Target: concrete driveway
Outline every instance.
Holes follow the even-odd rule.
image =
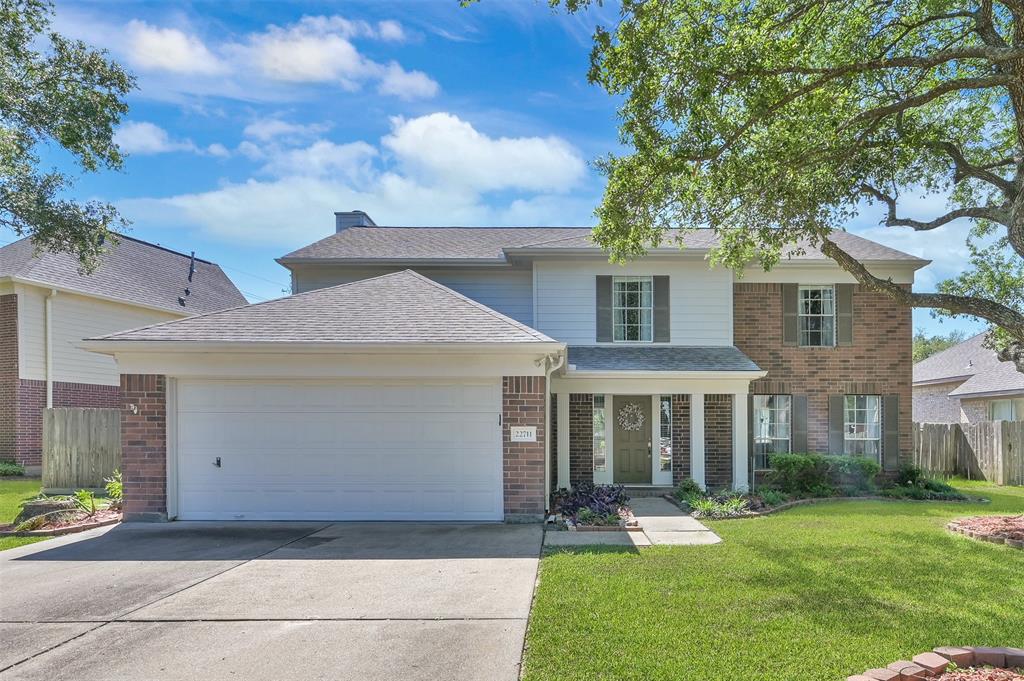
[[[0,553],[0,679],[88,678],[92,680],[161,679],[404,679],[517,679],[542,538],[540,526],[385,523],[341,524],[179,522],[159,525],[135,524],[106,528]]]

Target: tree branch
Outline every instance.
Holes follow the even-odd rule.
[[[835,77],[854,73],[901,68],[928,68],[952,61],[968,59],[983,59],[997,63],[1024,58],[1024,49],[1004,47],[979,46],[944,50],[927,56],[909,56],[882,58],[832,67],[813,67],[791,66],[775,69],[765,70],[741,71],[731,75],[756,76],[797,74],[802,75],[819,75]]]
[[[1000,74],[991,76],[957,79],[947,81],[926,92],[894,102],[890,104],[865,111],[855,116],[838,129],[845,129],[857,122],[865,120],[873,120],[909,109],[919,107],[944,95],[956,91],[982,89],[1009,85],[1014,80],[1008,75]]]
[[[896,213],[896,199],[872,186],[866,183],[861,185],[860,189],[862,193],[870,195],[887,205],[888,211],[884,224],[890,227],[899,226],[912,228],[916,231],[928,231],[939,227],[961,218],[987,219],[1004,225],[1007,219],[1000,209],[980,206],[974,206],[956,209],[930,221],[923,221],[907,218],[899,218]]]
[[[966,177],[973,177],[993,185],[1002,191],[1005,196],[1012,200],[1016,194],[1017,189],[1013,182],[1002,177],[981,166],[976,166],[967,161],[959,147],[948,141],[926,143],[931,147],[946,153],[953,161],[955,166],[954,173],[954,182],[958,182]]]

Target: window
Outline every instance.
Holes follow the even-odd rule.
[[[613,340],[617,342],[653,342],[653,277],[613,277],[612,294],[612,314]]]
[[[990,403],[989,414],[991,420],[1024,421],[1024,398],[1018,398],[1014,399],[1006,399],[994,400]]]
[[[792,399],[790,395],[754,395],[753,403],[754,468],[758,470],[768,469],[768,455],[791,452]]]
[[[880,461],[881,449],[881,397],[876,395],[846,395],[844,409],[844,453],[848,455],[860,455]]]
[[[603,472],[607,470],[607,452],[605,432],[605,399],[604,395],[593,395],[593,415],[592,419],[593,427],[593,467],[594,471]]]
[[[798,296],[798,328],[799,346],[835,346],[835,299],[834,286],[800,286]]]
[[[659,451],[660,471],[672,471],[672,398],[668,395],[662,395],[660,398],[660,444]]]

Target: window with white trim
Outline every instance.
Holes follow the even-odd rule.
[[[593,430],[593,470],[599,472],[603,472],[607,470],[606,422],[605,397],[603,394],[596,394],[592,396],[593,406],[593,414],[592,418]]]
[[[835,346],[835,294],[834,287],[830,285],[824,286],[800,286],[798,292],[798,341],[800,346],[809,347],[827,346]]]
[[[660,395],[660,426],[659,459],[660,471],[672,471],[672,399],[670,395]]]
[[[848,455],[859,455],[881,461],[881,440],[882,432],[881,409],[881,397],[877,395],[846,395],[844,401],[844,453]]]
[[[753,395],[754,467],[757,471],[769,468],[769,455],[774,454],[789,453],[791,449],[792,399],[790,395]]]
[[[1017,398],[1015,399],[1001,399],[990,401],[989,410],[989,420],[1024,421],[1024,398]]]
[[[653,342],[653,276],[617,276],[612,278],[612,312],[613,342]]]

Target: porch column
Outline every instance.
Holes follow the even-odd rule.
[[[692,479],[699,484],[701,488],[705,490],[705,448],[704,425],[704,393],[693,393],[690,397],[690,409],[691,457],[690,466]]]
[[[745,492],[749,489],[748,454],[749,449],[748,438],[748,396],[744,394],[732,394],[733,406],[732,410],[733,428],[733,488],[738,491]]]
[[[557,404],[557,420],[558,424],[557,435],[557,477],[556,488],[561,489],[568,489],[570,485],[570,425],[569,406],[570,396],[568,392],[558,393]]]

